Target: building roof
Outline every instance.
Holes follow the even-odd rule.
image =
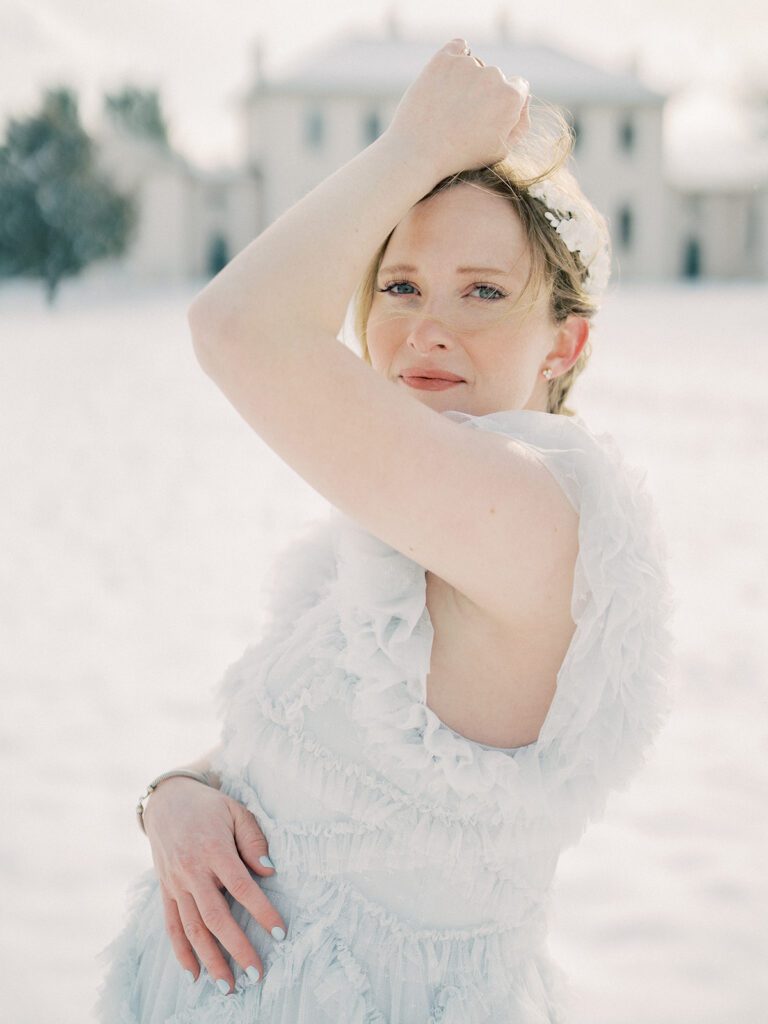
[[[391,33],[387,35],[348,34],[331,38],[256,84],[248,96],[267,93],[322,96],[351,95],[390,96],[399,98],[445,41],[442,37],[404,37]],[[472,45],[485,63],[499,66],[508,76],[519,75],[529,80],[533,95],[563,106],[581,103],[599,104],[662,105],[666,97],[642,84],[634,74],[602,69],[543,43],[512,41],[500,35]]]

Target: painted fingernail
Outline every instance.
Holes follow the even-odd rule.
[[[258,970],[254,965],[251,965],[246,968],[246,974],[251,982],[258,982],[260,979],[260,974]]]
[[[194,975],[190,970],[187,969],[183,972],[190,983],[194,983],[195,980]]]
[[[229,983],[224,979],[218,979],[216,982],[216,986],[222,994],[228,994],[230,990]]]
[[[284,940],[286,935],[285,931],[279,926],[274,926],[271,930],[271,934],[275,940],[280,941]]]
[[[259,858],[259,863],[266,867],[274,869],[274,865],[269,856],[264,855]]]

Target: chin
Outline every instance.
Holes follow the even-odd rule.
[[[419,402],[439,411],[453,410],[467,412],[471,411],[468,407],[471,403],[471,397],[466,394],[464,387],[452,388],[442,391],[421,390],[412,388],[405,384],[398,378],[396,382],[399,388]]]

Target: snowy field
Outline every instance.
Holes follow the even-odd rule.
[[[259,586],[273,554],[303,523],[323,512],[326,504],[260,442],[198,367],[189,342],[185,312],[196,288],[150,289],[92,280],[65,285],[57,307],[49,312],[34,285],[0,286],[0,444],[2,560],[0,667],[3,684],[0,755],[5,810],[0,849],[0,958],[7,981],[2,1019],[10,1024],[89,1024],[101,969],[96,956],[122,925],[127,885],[151,860],[134,818],[134,800],[152,775],[205,752],[219,736],[212,700],[216,683],[259,628]],[[612,432],[630,460],[646,467],[669,542],[677,601],[676,708],[648,764],[629,791],[610,802],[608,817],[562,858],[553,903],[551,949],[573,981],[575,1024],[763,1024],[768,1018],[767,672],[768,436],[768,289],[763,285],[624,286],[607,299],[593,331],[595,355],[571,402],[593,428]]]

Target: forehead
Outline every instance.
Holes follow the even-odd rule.
[[[422,254],[425,259],[434,256],[446,258],[455,256],[457,263],[492,265],[511,270],[523,260],[527,252],[527,242],[522,222],[511,202],[504,197],[468,183],[462,183],[414,205],[396,226],[387,247],[386,257],[404,258]]]

